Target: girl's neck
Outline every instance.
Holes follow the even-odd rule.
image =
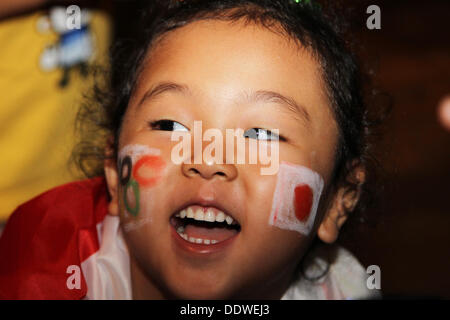
[[[160,300],[165,299],[165,297],[155,284],[151,281],[149,276],[145,273],[139,265],[135,258],[130,255],[130,273],[131,277],[132,297],[133,300]]]

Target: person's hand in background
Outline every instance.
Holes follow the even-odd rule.
[[[67,0],[12,0],[6,1],[8,0],[2,0],[0,3],[0,19],[7,18],[19,14],[38,9],[38,8],[51,5],[67,4],[67,5],[79,3],[84,1],[76,0],[69,1]]]
[[[0,1],[0,19],[13,15],[24,12],[25,11],[37,8],[44,5],[49,2],[46,0],[17,0],[13,1]]]
[[[438,107],[438,117],[441,124],[445,129],[450,131],[450,95],[446,95],[441,101]]]

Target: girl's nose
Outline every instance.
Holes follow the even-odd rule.
[[[212,179],[216,177],[222,180],[230,181],[234,180],[237,176],[237,167],[233,164],[221,164],[213,163],[203,162],[200,164],[192,164],[182,163],[182,171],[185,176],[192,178],[198,176],[208,180]]]

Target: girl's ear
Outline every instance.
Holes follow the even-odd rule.
[[[117,162],[115,157],[110,156],[113,154],[111,148],[107,147],[106,153],[106,158],[104,161],[104,168],[105,176],[111,200],[108,207],[108,211],[110,215],[117,216],[119,215],[119,197],[118,199],[119,189],[118,191],[119,186],[118,184],[119,178],[117,166]]]
[[[353,211],[357,204],[361,193],[361,188],[365,180],[365,168],[361,165],[354,165],[353,168],[349,174],[349,179],[355,187],[343,186],[338,189],[331,201],[331,203],[318,230],[318,235],[321,240],[327,243],[331,243],[335,242],[339,234],[340,229],[347,219],[349,214]]]

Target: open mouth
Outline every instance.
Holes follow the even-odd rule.
[[[241,229],[240,225],[233,217],[214,207],[205,207],[197,205],[192,205],[177,212],[171,217],[170,222],[180,237],[186,241],[194,244],[211,245],[215,245],[232,238],[238,234]]]

